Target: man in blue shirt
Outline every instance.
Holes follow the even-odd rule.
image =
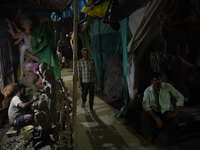
[[[143,130],[143,140],[141,141],[141,145],[145,146],[149,144],[151,141],[153,137],[152,130],[151,126],[153,121],[153,124],[156,124],[157,128],[162,129],[161,133],[158,136],[155,141],[155,144],[160,146],[161,147],[167,144],[167,140],[170,133],[171,132],[175,129],[178,124],[176,117],[175,117],[183,105],[184,101],[184,98],[182,94],[174,88],[171,84],[167,83],[162,83],[161,77],[161,73],[155,72],[151,74],[150,82],[151,80],[151,85],[144,90],[144,95],[142,104],[143,110],[144,111],[141,115],[141,122]],[[174,110],[171,99],[172,97],[176,99],[176,105]]]

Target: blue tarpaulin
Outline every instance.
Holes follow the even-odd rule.
[[[51,16],[51,20],[55,21],[59,21],[63,18],[68,18],[73,16],[74,12],[74,7],[73,3],[70,7],[66,7],[65,11],[62,12],[62,14],[57,14],[54,12],[52,12]],[[78,0],[78,13],[80,13],[85,4],[88,3],[88,0]]]

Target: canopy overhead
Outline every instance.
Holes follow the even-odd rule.
[[[3,0],[2,4],[4,5],[2,6],[9,7],[19,9],[21,9],[25,11],[48,11],[57,12],[61,12],[65,10],[67,6],[72,5],[70,4],[74,1],[72,0],[19,0]]]

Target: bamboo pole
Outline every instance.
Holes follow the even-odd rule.
[[[78,0],[74,0],[74,19],[73,30],[74,34],[73,51],[73,150],[76,150],[77,143],[76,142],[76,113],[77,91],[77,57],[78,41],[77,25],[78,19]]]

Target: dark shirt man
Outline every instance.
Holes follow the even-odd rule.
[[[78,73],[78,87],[81,88],[82,86],[82,107],[85,108],[86,97],[88,93],[88,89],[89,91],[89,99],[90,111],[91,113],[95,113],[93,109],[94,97],[94,85],[95,81],[97,84],[97,78],[95,66],[95,61],[93,59],[89,59],[88,56],[88,50],[87,48],[83,48],[81,51],[83,58],[79,60],[77,65]],[[95,76],[96,80],[94,78]]]
[[[143,139],[145,139],[141,141],[141,145],[145,146],[149,144],[151,141],[153,137],[151,125],[151,122],[156,123],[157,128],[162,128],[162,132],[157,136],[155,142],[156,140],[157,145],[160,144],[163,146],[167,144],[167,140],[169,135],[175,128],[178,124],[178,122],[176,118],[175,117],[183,105],[184,101],[184,98],[182,94],[174,88],[171,84],[167,83],[162,83],[161,77],[161,73],[155,72],[151,75],[151,83],[153,84],[146,88],[144,92],[143,102],[142,104],[144,112],[141,115],[141,122],[143,130]],[[174,110],[174,108],[171,101],[172,95],[176,100],[176,106]]]

